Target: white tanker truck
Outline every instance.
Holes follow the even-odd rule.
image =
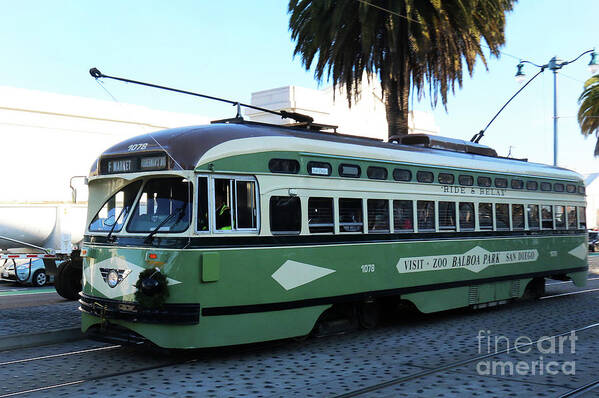
[[[22,279],[27,280],[31,274],[32,261],[43,261],[46,275],[54,277],[56,291],[64,298],[76,300],[81,287],[81,260],[79,256],[80,244],[83,239],[87,206],[76,201],[76,188],[73,186],[74,198],[73,203],[53,202],[38,202],[0,203],[0,266],[12,265],[17,282],[21,279],[17,270],[17,264],[21,263],[28,268],[28,276]],[[87,178],[81,177],[84,182]]]
[[[54,275],[56,291],[63,297],[76,300],[81,286],[81,262],[79,251],[84,232],[87,207],[86,176],[92,163],[104,149],[132,136],[182,125],[206,124],[207,119],[199,116],[158,111],[139,106],[16,88],[0,86],[0,136],[2,143],[0,154],[0,265],[7,261],[13,262],[16,274],[16,263],[43,259],[47,274]]]

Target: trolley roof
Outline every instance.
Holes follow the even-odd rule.
[[[115,145],[103,152],[100,159],[166,151],[180,168],[190,170],[218,159],[231,156],[254,153],[276,151],[289,151],[330,156],[351,157],[367,160],[393,162],[426,166],[445,167],[468,170],[477,170],[498,173],[518,174],[581,181],[582,177],[577,173],[567,169],[536,163],[532,163],[520,160],[447,150],[431,145],[406,145],[381,141],[374,139],[340,134],[320,132],[297,128],[249,122],[227,122],[208,125],[183,127],[159,131],[130,138]],[[96,171],[94,166],[92,174]]]

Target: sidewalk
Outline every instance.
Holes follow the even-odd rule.
[[[12,349],[50,344],[83,338],[79,330],[81,315],[78,309],[79,302],[66,300],[45,288],[37,292],[33,291],[26,291],[20,294],[0,295],[0,350]]]

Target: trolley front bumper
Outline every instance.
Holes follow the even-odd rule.
[[[164,304],[161,308],[153,309],[144,308],[137,303],[133,302],[126,302],[115,300],[95,297],[80,293],[80,305],[79,310],[88,314],[108,320],[120,320],[143,323],[182,325],[193,325],[199,323],[200,311],[200,304]]]

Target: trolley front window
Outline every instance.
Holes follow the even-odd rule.
[[[96,215],[90,225],[89,230],[93,232],[118,232],[121,230],[142,183],[141,181],[137,181],[126,186],[116,193],[107,201]]]
[[[191,218],[192,194],[192,188],[191,183],[187,180],[179,177],[177,178],[158,178],[149,180],[145,185],[142,190],[141,196],[137,204],[127,227],[127,232],[151,232],[158,228],[158,232],[184,232],[189,226]]]

